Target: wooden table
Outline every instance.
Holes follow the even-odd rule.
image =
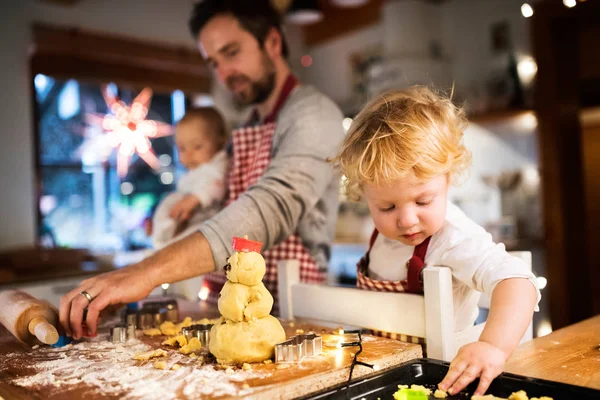
[[[21,345],[0,325],[0,396],[7,400],[54,399],[84,398],[88,400],[101,399],[120,399],[131,393],[142,394],[139,398],[189,399],[237,398],[252,399],[291,399],[345,382],[348,378],[349,369],[356,347],[334,348],[341,337],[333,334],[333,329],[318,326],[307,321],[282,321],[288,337],[298,333],[312,331],[323,336],[324,352],[319,356],[306,360],[299,364],[252,364],[249,372],[238,366],[229,371],[217,367],[214,362],[199,366],[197,360],[179,354],[171,348],[168,358],[170,362],[176,362],[184,367],[175,371],[163,371],[152,368],[153,361],[131,361],[132,357],[104,341],[96,341],[104,347],[80,348],[62,348],[60,352],[46,348],[32,350]],[[383,369],[391,368],[406,361],[422,357],[421,346],[367,335],[359,360],[377,365]],[[197,303],[195,314],[180,307],[180,314],[194,318],[215,316],[215,309],[203,306],[199,314]],[[170,349],[160,344],[165,337],[141,337],[142,342],[154,348]],[[352,377],[359,378],[375,373],[371,368],[357,366]],[[33,379],[37,384],[14,385],[15,378]],[[41,363],[51,366],[52,370],[33,368]],[[217,387],[212,393],[203,394],[209,388]],[[114,361],[119,352],[124,358]],[[106,377],[109,370],[114,372]],[[62,365],[51,365],[56,362]]]
[[[506,372],[596,389],[600,389],[600,315],[573,325],[555,331],[550,334],[522,344],[516,349],[506,366]]]

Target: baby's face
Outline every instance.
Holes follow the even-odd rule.
[[[363,191],[376,227],[381,234],[391,239],[397,240],[407,245],[416,246],[441,229],[445,221],[448,186],[448,179],[446,175],[440,175],[426,182],[418,181],[415,177],[402,179],[389,184],[381,185],[364,184]]]
[[[203,123],[202,121],[191,121],[183,125],[177,126],[175,136],[175,140],[181,164],[188,170],[194,169],[203,164],[211,160],[218,150],[212,137],[206,130],[210,128],[210,124]]]

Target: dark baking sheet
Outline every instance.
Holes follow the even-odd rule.
[[[434,390],[439,382],[443,379],[449,368],[449,363],[437,360],[424,358],[410,361],[395,368],[365,379],[354,382],[350,385],[349,394],[343,385],[301,398],[304,399],[332,399],[351,399],[355,400],[370,399],[392,400],[399,384],[406,385],[419,384]],[[495,379],[486,393],[506,398],[512,393],[521,390],[526,391],[529,397],[549,396],[556,400],[600,400],[600,391],[561,383],[505,373]],[[470,399],[477,386],[477,380],[460,393],[454,396],[447,396],[447,400],[461,400]],[[434,399],[432,394],[429,399]]]

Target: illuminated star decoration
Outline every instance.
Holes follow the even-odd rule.
[[[107,87],[103,87],[102,93],[111,114],[88,114],[88,122],[98,124],[105,133],[108,144],[117,150],[117,172],[120,177],[126,176],[131,158],[136,153],[141,158],[153,169],[158,170],[160,165],[158,160],[152,149],[150,138],[156,138],[172,134],[172,127],[168,124],[153,120],[146,120],[153,91],[149,88],[144,88],[133,101],[131,105],[127,105],[116,96],[108,91]]]

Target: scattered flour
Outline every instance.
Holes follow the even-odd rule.
[[[237,370],[232,374],[209,365],[201,366],[194,360],[171,350],[166,360],[169,368],[176,363],[182,366],[176,370],[158,370],[152,367],[152,362],[141,363],[132,359],[135,354],[150,350],[149,346],[134,338],[123,344],[116,344],[96,338],[90,341],[58,348],[43,348],[31,353],[31,361],[29,366],[37,372],[34,376],[13,379],[12,383],[24,387],[39,387],[49,386],[65,388],[82,383],[97,387],[97,393],[115,395],[125,399],[155,399],[166,400],[178,398],[195,398],[230,396],[239,396],[243,391],[242,382],[247,379],[260,377],[251,371]],[[13,353],[6,356],[4,362],[9,362],[23,358],[22,354]]]

